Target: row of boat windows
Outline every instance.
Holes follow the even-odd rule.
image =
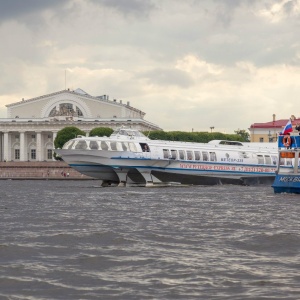
[[[76,140],[71,140],[64,145],[63,149],[67,149],[86,150],[97,150],[118,151],[128,151],[137,152],[137,148],[135,144],[131,142],[124,142],[104,141],[96,141]]]
[[[166,159],[172,159],[177,160],[175,159],[186,160],[205,161],[217,161],[217,157],[215,152],[200,151],[196,150],[195,151],[189,150],[177,150],[163,149],[163,157]]]
[[[214,152],[203,151],[193,150],[195,151],[189,150],[177,150],[163,149],[163,156],[165,159],[184,160],[207,161],[217,161],[217,154]],[[258,154],[259,155],[254,154],[254,155],[257,159],[257,163],[260,164],[266,164],[270,165],[271,164],[276,165],[277,161],[277,157],[275,156],[266,155]],[[234,158],[230,159],[228,154],[228,156],[227,161],[238,162],[242,162],[242,158],[247,158],[250,156],[249,155],[243,152],[240,159],[236,159]]]
[[[144,152],[150,152],[149,146],[145,143],[140,143],[140,149],[137,149],[137,145],[132,142],[106,141],[97,141],[75,140],[71,140],[64,145],[63,149],[90,150],[124,151],[139,152],[142,150]],[[212,151],[186,150],[163,149],[163,158],[167,159],[182,160],[207,161],[217,161],[217,154]],[[255,155],[258,161],[258,164],[271,164],[276,165],[277,160],[276,156],[264,155]],[[239,162],[239,158],[231,160],[228,155],[227,161],[232,161]],[[245,153],[241,153],[241,158],[245,158],[250,157]]]

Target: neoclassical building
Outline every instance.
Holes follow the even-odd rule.
[[[53,155],[54,141],[58,131],[67,126],[75,126],[89,134],[90,130],[96,127],[109,127],[113,129],[123,126],[135,128],[142,131],[151,130],[160,130],[161,128],[150,122],[144,120],[145,113],[131,106],[129,102],[123,104],[122,100],[109,100],[109,95],[96,96],[92,96],[80,89],[72,91],[66,90],[30,99],[22,99],[21,101],[7,105],[7,118],[0,120],[0,161],[53,161]]]

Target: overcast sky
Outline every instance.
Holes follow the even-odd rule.
[[[146,113],[145,119],[156,124],[165,130],[208,131],[213,126],[215,131],[231,133],[238,129],[248,129],[252,123],[271,121],[274,113],[277,119],[287,119],[293,114],[300,118],[300,0],[107,0],[0,0],[0,117],[6,117],[6,104],[64,90],[66,73],[66,88],[74,89],[79,88],[94,96],[106,94],[112,99],[121,99]]]

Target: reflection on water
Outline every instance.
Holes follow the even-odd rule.
[[[0,181],[1,190],[0,201],[0,288],[0,299],[209,299],[300,299],[300,274],[299,195],[275,195],[270,187],[212,186],[153,188],[100,188],[92,181]]]

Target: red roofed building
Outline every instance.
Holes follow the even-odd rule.
[[[279,133],[280,133],[287,123],[289,119],[284,119],[276,120],[275,115],[274,113],[273,116],[273,121],[264,123],[255,123],[251,125],[249,129],[250,133],[250,141],[253,142],[277,142],[277,140]],[[300,118],[296,118],[293,114],[290,118],[295,132],[295,128],[296,124],[300,123]]]

